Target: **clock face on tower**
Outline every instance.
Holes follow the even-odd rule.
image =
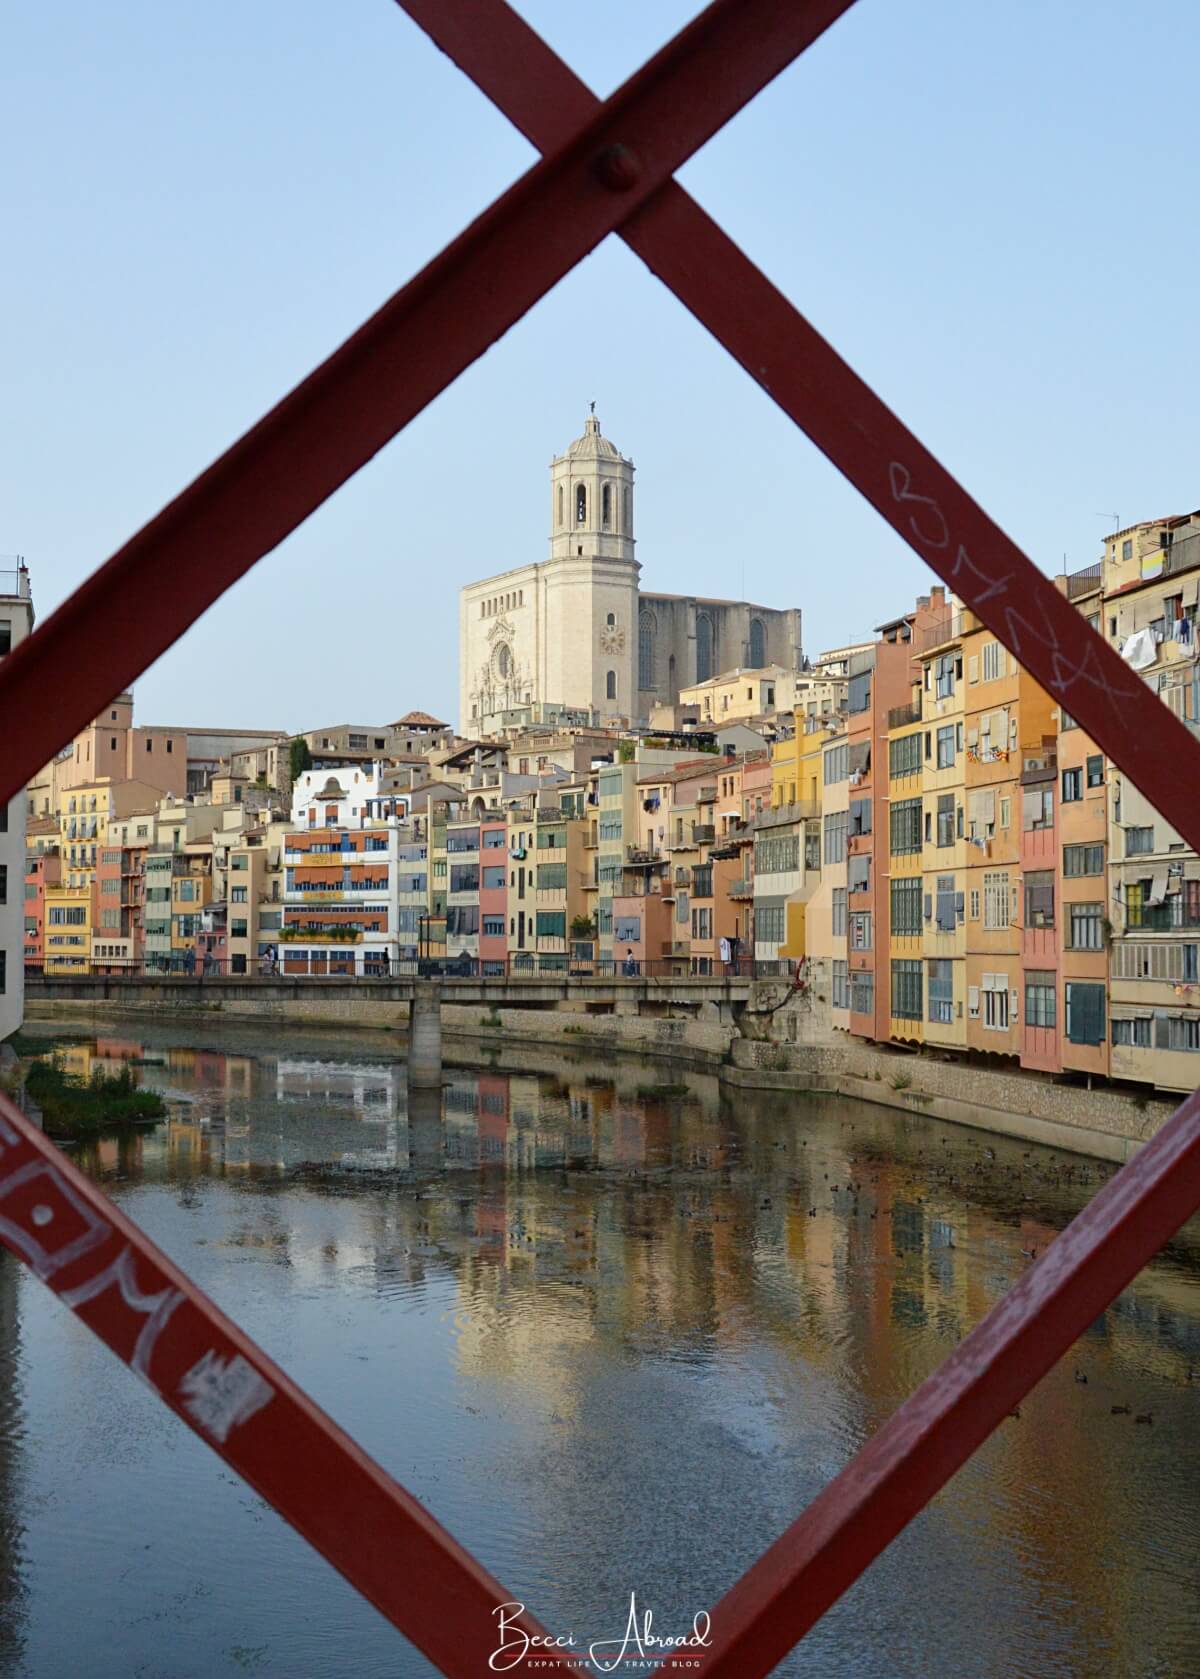
[[[614,626],[606,626],[600,630],[600,646],[602,651],[607,654],[618,654],[624,651],[625,643],[625,634],[623,630]]]

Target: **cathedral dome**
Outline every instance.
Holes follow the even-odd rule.
[[[600,423],[593,411],[587,418],[584,434],[570,444],[566,452],[567,456],[573,458],[607,458],[617,460],[623,459],[620,452],[610,440],[602,436],[600,430]]]

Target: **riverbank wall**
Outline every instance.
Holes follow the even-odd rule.
[[[443,1004],[442,1023],[447,1045],[470,1046],[512,1071],[522,1060],[584,1055],[596,1059],[631,1056],[713,1074],[728,1087],[839,1094],[899,1110],[1116,1162],[1124,1162],[1155,1134],[1177,1105],[1174,1100],[1106,1087],[1088,1089],[1017,1070],[1009,1071],[900,1052],[827,1030],[819,1017],[791,1011],[743,1023],[770,1035],[749,1038],[721,1020]],[[74,999],[38,1000],[27,1006],[28,1023],[51,1020],[87,1026],[106,1020],[238,1021],[283,1026],[380,1030],[407,1036],[407,1004],[315,997],[296,999],[124,1004]]]

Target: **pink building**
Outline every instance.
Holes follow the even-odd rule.
[[[482,973],[502,975],[506,972],[507,956],[507,884],[508,872],[506,822],[503,817],[490,819],[484,816],[480,823],[479,928],[479,955]]]

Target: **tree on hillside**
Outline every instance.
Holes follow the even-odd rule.
[[[311,754],[306,740],[302,737],[297,737],[291,741],[289,751],[289,763],[290,777],[293,784],[301,773],[311,768],[312,763]]]

